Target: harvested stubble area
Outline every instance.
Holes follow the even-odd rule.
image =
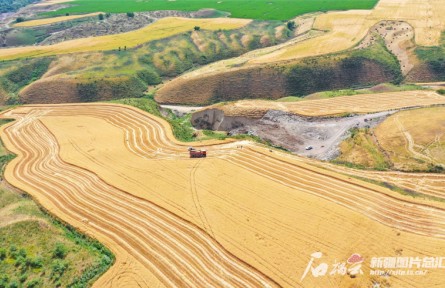
[[[417,91],[407,91],[383,93],[371,94],[363,94],[323,99],[287,102],[256,100],[247,100],[222,104],[216,104],[206,109],[211,109],[215,108],[224,111],[224,116],[238,116],[256,118],[260,118],[265,115],[268,110],[278,110],[300,115],[314,117],[332,116],[350,113],[369,113],[392,110],[416,107],[424,107],[434,105],[441,105],[445,104],[445,97],[433,91],[425,91],[419,90]]]
[[[120,105],[91,104],[87,105],[29,106],[17,108],[5,113],[4,117],[14,117],[16,122],[2,131],[2,139],[10,150],[18,155],[6,168],[5,177],[12,184],[29,193],[53,213],[108,246],[116,256],[116,264],[96,283],[97,287],[354,287],[368,287],[375,281],[390,283],[391,287],[427,287],[445,285],[445,277],[441,270],[431,270],[427,277],[411,276],[392,276],[384,279],[369,275],[369,261],[364,260],[364,274],[356,277],[333,277],[300,279],[313,251],[323,251],[327,261],[345,260],[353,253],[360,253],[367,259],[383,255],[445,255],[445,208],[442,204],[409,198],[383,188],[309,165],[304,159],[263,148],[255,144],[243,143],[244,149],[235,148],[241,143],[222,142],[193,143],[208,150],[209,157],[205,159],[188,159],[187,145],[175,141],[166,122],[136,109]]]

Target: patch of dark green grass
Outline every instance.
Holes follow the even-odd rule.
[[[120,0],[110,0],[106,1],[98,0],[74,0],[71,7],[47,14],[62,15],[66,13],[83,13],[100,11],[114,13],[125,13],[129,11],[136,12],[146,11],[167,10],[195,11],[205,8],[212,8],[221,11],[229,12],[231,17],[238,18],[260,19],[271,20],[287,20],[299,15],[312,12],[336,10],[365,9],[372,9],[379,0],[344,0],[340,1],[330,0],[271,0],[267,1],[253,0],[246,1],[230,0],[219,1],[203,0],[180,0],[176,1],[154,0],[149,1],[131,0],[124,1]]]

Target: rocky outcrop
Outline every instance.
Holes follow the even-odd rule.
[[[207,110],[198,111],[193,114],[191,121],[193,126],[199,129],[213,130],[220,131],[228,131],[242,127],[255,121],[255,119],[244,117],[234,116],[236,117],[229,116],[225,116],[223,111],[216,109],[205,109]]]

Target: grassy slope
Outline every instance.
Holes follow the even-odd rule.
[[[369,87],[384,82],[400,83],[401,79],[401,72],[397,59],[379,42],[368,48],[361,50],[351,50],[329,55],[307,58],[292,62],[274,65],[261,65],[253,66],[218,74],[203,75],[186,81],[178,82],[174,85],[165,85],[154,98],[161,103],[198,105],[245,99],[279,99],[287,95],[302,96],[321,91],[340,89]]]
[[[443,31],[441,39],[440,46],[430,47],[418,47],[415,51],[419,59],[427,64],[427,66],[434,75],[435,80],[440,81],[445,81],[445,31]]]
[[[440,173],[444,172],[445,145],[441,140],[444,133],[444,114],[445,109],[442,107],[434,107],[403,111],[391,116],[375,128],[371,129],[367,129],[353,130],[350,138],[344,140],[340,146],[341,155],[332,162],[338,164],[361,169],[365,169],[386,170],[390,169],[411,172],[433,172]],[[410,148],[405,133],[413,140],[413,147]],[[404,126],[400,127],[396,124],[399,123]],[[412,149],[417,153],[413,153],[410,149]],[[404,129],[402,134],[400,129]]]
[[[386,170],[390,168],[390,164],[383,153],[379,149],[373,139],[372,132],[368,129],[352,129],[351,137],[342,142],[340,146],[341,155],[334,160],[333,163],[340,164],[356,168],[366,169]]]
[[[67,56],[56,56],[52,66],[57,67],[64,67],[57,74],[58,78],[53,81],[43,83],[40,87],[32,86],[32,89],[22,93],[24,103],[35,103],[32,99],[37,99],[41,103],[50,103],[52,99],[63,99],[68,102],[107,100],[142,96],[148,85],[156,85],[160,83],[162,77],[174,77],[195,67],[242,54],[255,48],[268,46],[285,41],[289,37],[286,33],[278,38],[275,34],[276,29],[285,25],[279,21],[253,21],[242,29],[214,31],[207,31],[203,30],[185,33],[143,44],[134,49],[126,49],[121,45],[121,51],[114,51],[80,54],[74,54]],[[69,93],[77,95],[68,99],[64,98],[57,84],[67,87],[63,79],[74,84]],[[8,61],[3,64],[5,70],[11,66],[21,66],[22,60]],[[66,61],[72,62],[72,65],[66,65]]]
[[[228,20],[219,18],[205,19],[195,19],[170,17],[168,18],[163,18],[150,25],[144,27],[140,29],[128,32],[117,34],[70,40],[52,45],[35,47],[31,46],[22,47],[18,47],[3,49],[1,54],[0,59],[7,60],[31,57],[37,57],[72,53],[113,50],[125,46],[129,48],[135,47],[147,42],[165,38],[192,30],[197,26],[204,30],[226,30],[237,29],[247,25],[249,21],[237,19]]]
[[[413,84],[408,84],[396,85],[389,83],[384,83],[370,88],[360,89],[346,89],[326,91],[319,92],[303,97],[303,98],[295,96],[287,96],[275,101],[282,102],[292,102],[306,100],[326,99],[344,96],[351,96],[359,94],[367,94],[382,93],[403,91],[424,90],[426,89],[420,86]]]
[[[225,0],[221,1],[207,0],[178,0],[174,1],[156,0],[147,1],[133,0],[126,0],[124,6],[122,0],[110,0],[106,1],[98,0],[76,0],[72,3],[76,6],[54,12],[52,14],[77,13],[94,12],[101,11],[115,13],[122,13],[130,11],[136,12],[141,11],[172,10],[195,11],[204,8],[213,8],[222,11],[230,12],[232,17],[237,18],[262,19],[273,20],[286,20],[302,14],[318,11],[358,9],[371,9],[379,1],[375,0],[343,0],[339,1],[333,0],[272,0],[268,1],[252,0],[241,1],[237,0]]]
[[[87,287],[110,267],[115,257],[105,247],[96,241],[78,233],[72,228],[61,223],[47,214],[25,194],[19,194],[10,190],[5,185],[1,185],[0,192],[0,287],[64,287],[72,285],[72,287]],[[5,164],[14,156],[6,152],[2,144],[0,145],[0,163],[3,170]],[[7,123],[3,119],[0,124]],[[16,223],[10,222],[24,220]]]
[[[47,70],[51,61],[51,58],[39,58],[41,59],[25,60],[16,63],[12,62],[8,62],[0,64],[0,70],[5,72],[0,77],[0,97],[2,102],[10,105],[18,103],[18,92],[24,87],[40,78]]]

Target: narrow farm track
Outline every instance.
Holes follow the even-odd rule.
[[[415,238],[422,237],[441,243],[445,237],[445,208],[401,195],[373,185],[313,166],[310,160],[270,151],[254,144],[244,144],[244,149],[234,149],[238,144],[233,142],[181,143],[175,140],[166,122],[134,108],[108,104],[75,104],[69,105],[23,106],[7,112],[2,116],[18,120],[3,129],[2,138],[8,148],[19,156],[8,165],[5,176],[10,183],[26,191],[64,220],[97,238],[111,248],[116,256],[116,265],[98,281],[97,286],[180,287],[298,287],[296,280],[302,275],[293,275],[296,267],[287,267],[288,271],[281,271],[276,259],[288,259],[280,251],[291,251],[299,269],[308,262],[305,255],[300,256],[299,247],[295,241],[312,241],[320,245],[329,240],[319,238],[308,230],[287,224],[289,219],[266,216],[277,214],[272,205],[277,205],[279,210],[297,212],[295,205],[301,195],[308,195],[314,199],[322,199],[330,207],[327,211],[338,209],[346,210],[388,230],[405,231],[411,240],[393,240],[409,251],[420,251]],[[83,147],[81,139],[76,142],[76,132],[66,139],[51,125],[51,119],[73,119],[81,132],[81,124],[76,122],[83,118],[98,119],[122,134],[122,139],[113,138],[131,158],[115,158],[110,153],[92,154]],[[174,190],[189,187],[185,193],[191,196],[189,210],[160,193],[161,187],[156,186],[146,192],[155,194],[169,205],[165,206],[114,185],[113,178],[121,178],[137,187],[143,187],[130,172],[126,175],[119,168],[138,173],[145,173],[144,167],[151,163],[160,169],[173,169],[165,163],[190,163],[186,174],[174,170],[163,179],[168,182],[170,176]],[[218,184],[202,181],[202,169],[207,169],[208,177],[229,169],[240,171],[283,194],[293,198],[282,203],[271,195],[258,193],[253,183],[220,176]],[[239,189],[247,191],[265,205],[256,208],[218,190],[223,186],[229,186],[233,180]],[[259,255],[255,248],[239,247],[250,232],[259,243],[269,236],[269,248],[277,253]],[[209,158],[200,160],[188,160],[187,147],[191,145],[207,149]],[[215,213],[224,216],[236,226],[239,233],[231,234],[215,222]],[[65,146],[86,159],[84,163],[72,163],[61,156]],[[440,193],[444,179],[434,176],[431,193]],[[263,230],[245,222],[239,221],[236,213],[249,216],[247,221],[260,222]],[[148,273],[155,275],[154,286],[143,279],[133,280]],[[114,173],[112,178],[103,178],[98,168]],[[210,196],[222,202],[209,207]],[[341,250],[337,244],[325,244],[334,251]],[[146,174],[147,188],[151,185],[150,174]],[[430,244],[431,249],[443,249],[437,244]],[[286,238],[279,233],[288,233],[292,237]],[[145,164],[137,167],[137,159]],[[117,159],[119,167],[112,167]],[[249,211],[262,211],[258,215]],[[188,186],[180,186],[181,180]],[[372,240],[378,234],[367,237]],[[361,241],[355,239],[353,246]],[[133,269],[132,264],[142,268]],[[309,284],[301,287],[316,287]],[[338,218],[344,222],[348,218]],[[228,212],[227,207],[234,207]]]
[[[25,182],[48,199],[62,211],[77,220],[94,219],[90,224],[92,229],[118,243],[131,255],[156,275],[168,287],[272,287],[277,286],[274,282],[225,251],[220,245],[198,228],[180,219],[167,211],[148,202],[131,196],[105,183],[91,172],[65,163],[60,159],[57,141],[37,118],[44,113],[37,112],[29,114],[4,131],[4,136],[23,154],[21,161],[14,167],[14,177],[19,181]],[[109,213],[112,208],[113,214]]]

